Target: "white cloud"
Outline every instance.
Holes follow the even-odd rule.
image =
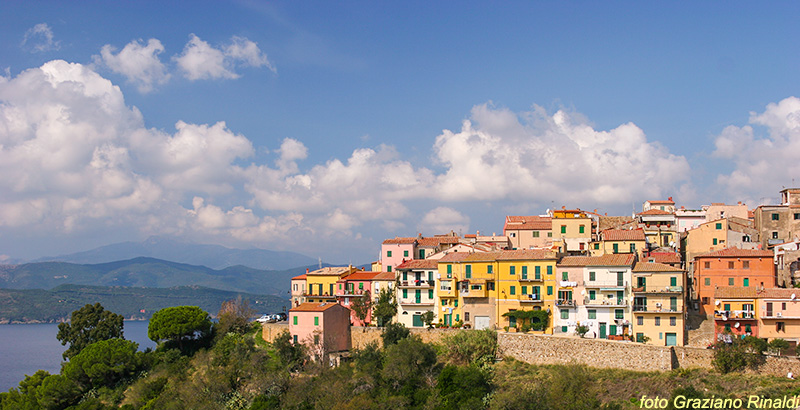
[[[552,115],[547,114],[543,108],[534,106],[533,110],[518,115],[506,109],[496,109],[488,105],[473,107],[471,120],[465,121],[460,132],[445,131],[437,137],[434,147],[435,157],[448,170],[437,178],[435,189],[441,199],[476,200],[530,200],[557,199],[566,203],[593,203],[602,204],[625,203],[645,197],[659,197],[689,178],[689,165],[684,157],[671,154],[660,144],[648,141],[642,130],[632,123],[624,124],[609,131],[595,131],[582,117],[561,110]]]
[[[730,173],[718,175],[717,182],[734,198],[746,199],[748,203],[758,204],[760,198],[777,196],[778,187],[791,184],[796,175],[800,174],[800,98],[789,97],[777,103],[770,103],[762,114],[751,113],[749,124],[741,127],[729,126],[716,138],[714,156],[732,161],[735,167]],[[766,129],[767,136],[758,136],[753,126]]]
[[[44,23],[40,23],[26,31],[21,44],[22,48],[30,51],[31,52],[41,52],[54,51],[60,49],[60,42],[54,40],[54,34],[48,24]]]
[[[437,207],[424,215],[418,226],[419,231],[433,232],[435,234],[447,233],[451,231],[458,232],[469,232],[470,218],[454,209],[447,207]]]
[[[180,56],[173,57],[186,78],[193,81],[203,79],[235,79],[241,76],[234,71],[235,66],[267,67],[275,73],[275,69],[255,43],[245,38],[233,36],[230,44],[220,49],[212,46],[192,33],[189,40]]]
[[[110,45],[106,45],[101,48],[101,56],[93,56],[96,63],[105,65],[114,72],[125,76],[131,82],[137,85],[140,92],[145,93],[152,91],[154,85],[166,83],[170,77],[166,67],[160,60],[158,55],[164,52],[164,47],[158,39],[149,39],[146,45],[141,43],[141,40],[135,40],[126,45],[122,50],[115,54],[116,48]]]

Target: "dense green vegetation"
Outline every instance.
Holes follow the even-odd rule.
[[[353,352],[350,360],[334,368],[309,360],[303,348],[292,344],[288,333],[281,334],[272,344],[257,343],[258,326],[216,334],[184,341],[194,346],[177,349],[174,343],[163,341],[155,351],[137,352],[135,343],[114,337],[87,345],[63,365],[61,373],[53,375],[40,371],[20,382],[20,386],[0,395],[0,409],[337,409],[584,409],[638,409],[644,396],[670,398],[679,395],[696,398],[741,398],[752,394],[772,399],[800,394],[800,387],[793,380],[777,377],[683,369],[669,372],[636,372],[612,369],[596,369],[579,365],[557,366],[535,366],[509,359],[497,362],[496,334],[489,330],[459,332],[437,344],[428,344],[396,324],[384,338],[385,346],[374,343]],[[185,310],[192,318],[197,309],[170,309],[170,315]],[[237,318],[225,316],[232,324]],[[237,329],[228,322],[226,329]]]
[[[50,291],[42,290],[20,290],[0,289],[0,323],[9,322],[52,322],[63,321],[69,318],[71,312],[86,305],[98,302],[111,311],[128,318],[147,319],[156,311],[167,307],[185,305],[195,305],[209,312],[216,312],[224,301],[234,299],[238,296],[247,301],[259,313],[277,312],[288,306],[288,301],[277,296],[252,294],[219,290],[193,286],[187,286],[171,288],[148,288],[63,285]]]

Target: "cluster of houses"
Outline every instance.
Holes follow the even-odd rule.
[[[714,203],[696,211],[677,207],[672,198],[644,202],[642,212],[629,216],[609,216],[579,209],[557,209],[538,216],[506,216],[502,235],[459,235],[452,233],[430,237],[398,237],[382,241],[380,257],[368,271],[351,266],[321,268],[292,279],[289,327],[295,341],[326,345],[328,350],[346,350],[350,325],[375,325],[371,313],[356,315],[352,304],[368,297],[374,304],[382,290],[393,292],[398,305],[396,321],[408,327],[425,327],[432,311],[434,326],[571,335],[633,341],[664,346],[688,344],[689,314],[713,321],[716,340],[749,335],[767,339],[781,338],[795,345],[800,341],[800,290],[793,287],[800,282],[800,187],[781,190],[781,205],[761,205],[752,210],[742,203],[731,205]]]

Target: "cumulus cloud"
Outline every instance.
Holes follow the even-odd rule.
[[[741,198],[749,196],[748,203],[756,203],[761,197],[772,197],[776,195],[776,186],[789,184],[794,176],[800,174],[800,164],[797,160],[800,155],[800,98],[789,97],[777,103],[769,103],[762,114],[751,112],[749,124],[741,127],[728,126],[716,138],[713,156],[734,162],[734,169],[729,173],[718,175],[717,182],[728,192]],[[766,129],[767,135],[756,135],[756,129]],[[772,184],[765,184],[764,181],[776,181]]]
[[[234,36],[230,44],[221,48],[216,48],[192,33],[182,53],[174,58],[186,78],[193,81],[203,79],[235,79],[241,76],[234,71],[235,66],[267,67],[274,72],[275,68],[268,60],[255,43],[245,38]]]
[[[155,85],[164,84],[169,80],[170,76],[165,65],[160,60],[158,55],[164,52],[164,47],[158,39],[150,39],[146,44],[142,44],[141,40],[134,40],[127,44],[122,50],[115,54],[116,48],[110,45],[102,46],[100,56],[94,56],[95,63],[104,65],[116,73],[123,75],[131,82],[137,85],[140,92],[146,93],[151,91]]]
[[[625,203],[645,197],[660,197],[663,193],[689,178],[689,165],[684,157],[671,154],[660,144],[648,141],[643,131],[633,123],[624,124],[609,131],[597,131],[580,116],[561,110],[551,115],[539,106],[518,115],[506,109],[500,109],[484,104],[473,108],[470,120],[465,120],[460,132],[445,130],[436,140],[434,147],[435,157],[447,170],[436,178],[435,191],[443,198],[474,200],[510,199],[524,200],[554,198],[570,203],[597,203],[602,204]]]
[[[55,40],[54,39],[54,35],[49,25],[45,23],[39,23],[25,32],[21,45],[22,48],[31,52],[41,52],[54,51],[60,49],[60,42]]]
[[[451,231],[458,232],[469,232],[470,218],[454,209],[447,207],[437,207],[424,215],[418,226],[418,231],[427,231],[437,233],[446,233]]]

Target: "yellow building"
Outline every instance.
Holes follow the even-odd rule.
[[[336,282],[346,276],[359,270],[352,266],[346,266],[344,267],[327,267],[306,273],[306,284],[307,290],[305,296],[308,303],[319,302],[325,302],[329,301],[336,302]]]
[[[686,337],[684,320],[685,310],[685,272],[681,269],[660,263],[638,262],[634,267],[632,273],[634,283],[632,291],[634,297],[633,312],[634,319],[632,329],[637,341],[647,338],[647,344],[663,346],[683,346],[686,342]]]
[[[504,316],[507,312],[521,310],[542,310],[554,315],[557,296],[556,267],[557,258],[553,252],[545,250],[513,250],[499,252],[494,256],[496,260],[497,278],[496,327],[501,328],[519,328],[526,323],[520,323],[515,317]],[[553,316],[542,326],[546,334],[553,334]]]
[[[624,229],[608,229],[600,233],[598,241],[592,242],[591,247],[591,256],[600,256],[604,254],[621,254],[630,253],[640,255],[647,249],[647,243],[645,234],[643,229],[634,229],[630,230]]]
[[[475,317],[464,317],[461,310],[463,303],[459,295],[458,289],[461,281],[464,277],[464,265],[463,260],[471,253],[465,252],[450,252],[437,260],[437,272],[438,270],[436,293],[437,297],[435,307],[437,311],[440,325],[451,326],[463,318],[463,323],[470,326],[472,328],[476,328]]]
[[[589,250],[589,245],[592,240],[592,219],[586,212],[579,209],[571,210],[563,209],[552,211],[551,227],[553,247],[558,249],[561,253],[580,253]]]

